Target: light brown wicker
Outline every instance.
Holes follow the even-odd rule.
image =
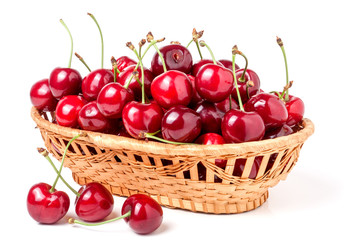
[[[40,131],[47,149],[60,161],[68,140],[83,131],[86,136],[79,138],[71,144],[66,156],[64,166],[71,169],[75,181],[81,185],[94,181],[104,184],[114,195],[123,196],[129,196],[136,193],[148,194],[164,206],[185,209],[196,212],[215,213],[239,213],[255,209],[264,203],[268,197],[268,188],[276,185],[280,180],[284,180],[297,162],[300,150],[306,140],[314,131],[314,124],[308,119],[304,119],[302,123],[303,129],[291,135],[275,139],[237,144],[211,145],[175,145],[134,139],[64,127],[52,123],[51,115],[41,114],[33,107],[31,111],[31,115]],[[246,159],[245,167],[241,176],[232,176],[236,159]],[[249,177],[255,158],[263,157],[255,179],[250,179]],[[206,180],[199,180],[198,170],[200,161],[206,169]],[[215,159],[227,159],[225,170],[215,165]],[[268,168],[269,161],[273,161],[272,168]]]

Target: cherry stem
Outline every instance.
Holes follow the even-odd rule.
[[[199,42],[201,47],[204,47],[205,46],[208,50],[211,55],[212,59],[214,64],[217,65],[214,55],[212,51],[208,45],[202,40]]]
[[[160,40],[154,40],[154,38],[151,32],[150,31],[147,35],[147,41],[151,44],[149,45],[153,45],[157,52],[161,60],[163,67],[164,72],[167,72],[167,70],[166,66],[165,61],[162,54],[156,44],[156,43],[164,40],[164,38]]]
[[[60,167],[58,171],[58,174],[53,184],[51,190],[50,188],[50,193],[54,192],[56,185],[61,175],[60,176],[63,167],[66,154],[67,151],[70,145],[74,140],[83,135],[83,133],[82,135],[81,133],[77,135],[72,138],[68,143],[65,149],[63,154],[61,163]]]
[[[102,53],[101,62],[101,68],[103,68],[104,56],[104,48],[103,37],[101,29],[96,19],[93,14],[89,13],[87,13],[94,21],[96,24],[98,28],[100,34],[101,40]]]
[[[75,56],[82,62],[89,71],[90,73],[91,71],[91,70],[84,60],[79,54],[75,52]]]
[[[72,218],[69,218],[68,223],[73,224],[78,224],[86,226],[95,226],[102,225],[104,224],[113,222],[118,220],[123,219],[127,217],[130,217],[131,214],[131,210],[129,211],[123,215],[106,221],[94,223],[83,222]]]
[[[141,75],[142,82],[141,80],[142,96],[142,103],[145,103],[145,95],[144,78],[144,69],[141,57],[139,56],[138,52],[134,46],[133,46],[131,42],[128,42],[126,45],[133,51],[138,59],[138,60],[140,64],[142,76]]]
[[[114,82],[117,82],[117,74],[118,70],[117,72],[118,68],[117,63],[114,57],[112,55],[111,59],[111,63],[114,70]]]
[[[44,156],[44,158],[48,160],[48,161],[51,165],[57,174],[59,174],[59,172],[53,162],[50,158],[49,156],[49,152],[46,149],[42,148],[37,148],[38,152],[43,156]],[[69,185],[64,178],[60,175],[60,178],[63,182],[76,196],[80,196],[80,194]]]
[[[286,86],[289,86],[289,85],[288,68],[286,55],[283,42],[281,38],[277,37],[277,42],[281,49],[283,54],[285,64],[286,74]],[[285,99],[284,97],[285,102],[289,100],[289,95],[288,91],[289,87],[287,87],[286,90],[287,91],[283,91],[282,96],[283,98],[285,93]]]
[[[234,51],[235,46],[237,48],[235,45],[233,49],[232,60],[233,76],[234,77],[235,87],[237,93],[239,105],[241,111],[245,111],[243,106],[242,103],[241,97],[237,82],[236,75],[235,71],[236,71],[235,67],[235,63],[236,53]]]
[[[245,67],[241,76],[239,79],[240,82],[245,82],[245,76],[248,66],[248,60],[246,56],[240,51],[237,51],[238,54],[242,56],[245,60]]]
[[[71,41],[71,50],[70,57],[68,65],[68,68],[71,68],[72,59],[73,49],[73,39],[70,31],[65,23],[61,18],[60,21],[63,26],[64,26],[68,33],[70,37]]]
[[[160,132],[160,130],[154,133],[140,133],[140,137],[145,138],[149,138],[160,141],[161,142],[172,144],[179,145],[199,145],[195,143],[192,143],[177,142],[166,140],[162,138],[155,136],[156,134]]]

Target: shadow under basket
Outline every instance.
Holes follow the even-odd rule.
[[[295,165],[298,159],[300,150],[307,139],[314,131],[314,124],[308,119],[304,119],[301,124],[301,129],[297,132],[288,136],[267,140],[235,144],[211,145],[175,145],[152,141],[138,140],[130,138],[63,127],[52,123],[53,114],[41,114],[33,107],[31,111],[31,115],[42,135],[46,148],[59,162],[69,140],[81,132],[86,134],[73,141],[68,150],[65,159],[64,166],[71,169],[74,180],[81,185],[95,181],[101,183],[110,190],[112,194],[119,196],[128,196],[139,193],[146,194],[152,197],[162,205],[167,207],[185,209],[190,211],[220,214],[239,213],[255,209],[264,203],[268,197],[268,188],[276,185],[280,180],[284,180]],[[226,160],[222,167],[215,165],[216,159]]]

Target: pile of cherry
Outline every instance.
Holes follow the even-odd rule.
[[[300,129],[304,111],[304,102],[299,98],[288,94],[293,81],[289,81],[286,56],[282,40],[277,37],[277,42],[281,49],[284,57],[286,70],[286,84],[281,90],[268,93],[260,89],[260,80],[256,72],[248,68],[248,59],[235,45],[232,49],[232,59],[216,60],[210,47],[201,39],[203,31],[198,32],[194,29],[192,33],[192,39],[186,47],[177,42],[173,42],[160,48],[156,45],[165,40],[164,38],[155,40],[151,32],[139,42],[137,49],[131,42],[125,44],[134,54],[134,58],[123,56],[117,59],[111,58],[112,69],[103,69],[103,50],[102,52],[101,69],[91,70],[82,57],[76,53],[75,54],[89,70],[89,74],[83,78],[77,70],[71,68],[72,50],[71,46],[70,60],[67,68],[54,68],[49,77],[34,84],[30,92],[32,104],[41,112],[55,112],[55,123],[62,126],[146,140],[150,139],[173,144],[214,144],[237,143],[275,138],[292,134]],[[153,55],[150,68],[145,67],[142,60],[150,48],[157,50]],[[237,159],[233,175],[240,176],[245,164],[244,159]],[[194,63],[189,47],[192,43],[196,45],[201,60]],[[254,178],[262,158],[256,158],[249,178]],[[245,65],[242,69],[234,62],[237,55],[244,57]],[[213,59],[204,59],[200,47],[206,47]],[[218,160],[214,163],[219,167],[224,168],[227,160]],[[103,40],[101,30],[94,16],[89,14],[95,22],[99,30],[103,48]],[[72,36],[65,23],[61,20],[69,35],[73,44]],[[199,180],[204,180],[205,176],[199,169]],[[268,162],[274,161],[275,154]]]

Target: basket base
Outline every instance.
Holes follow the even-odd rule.
[[[127,189],[109,185],[108,183],[101,182],[113,195],[123,197],[127,197],[131,195],[140,193],[148,195],[158,202],[161,205],[165,207],[172,208],[187,210],[194,212],[198,212],[216,214],[225,214],[240,213],[250,211],[255,209],[261,206],[268,198],[269,194],[267,190],[259,197],[250,201],[247,201],[230,203],[227,201],[203,202],[197,202],[190,199],[185,199],[173,198],[166,196],[158,195],[154,195],[136,190]],[[92,182],[90,178],[80,177],[75,173],[72,174],[74,180],[79,184],[82,185]]]

